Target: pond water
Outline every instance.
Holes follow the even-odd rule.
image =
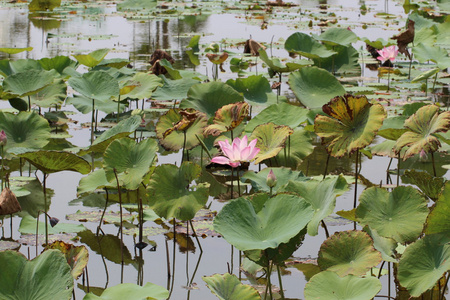
[[[218,42],[222,48],[239,54],[243,52],[243,42],[250,38],[267,45],[274,56],[287,57],[283,42],[291,35],[297,31],[319,34],[326,28],[318,25],[329,20],[337,20],[339,26],[350,29],[360,37],[366,37],[373,41],[379,38],[387,39],[405,28],[406,14],[401,1],[375,0],[293,1],[294,6],[289,9],[275,6],[271,13],[260,9],[248,10],[255,2],[240,1],[160,2],[150,15],[143,11],[122,11],[117,8],[121,1],[65,1],[52,12],[29,13],[27,3],[0,0],[0,47],[33,47],[33,50],[9,56],[0,52],[0,59],[40,58],[85,53],[102,48],[112,49],[105,58],[127,58],[137,70],[148,71],[150,56],[155,49],[163,49],[170,53],[176,62],[174,66],[179,69],[194,70],[211,77],[211,65],[204,55],[200,55],[200,65],[194,66],[186,53],[186,48],[192,36],[200,35],[200,45]],[[180,246],[176,246],[175,272],[172,278],[168,277],[167,250],[170,258],[170,268],[172,272],[172,240],[167,241],[163,234],[148,237],[156,244],[140,250],[134,247],[136,239],[126,234],[124,240],[127,262],[123,268],[120,263],[120,251],[117,225],[107,224],[102,226],[108,240],[103,244],[106,260],[91,236],[83,236],[77,244],[87,244],[89,249],[88,278],[78,279],[74,297],[81,300],[85,293],[82,286],[89,280],[90,289],[111,287],[125,281],[139,284],[150,282],[169,288],[173,283],[172,299],[216,299],[200,277],[229,271],[239,275],[239,252],[222,238],[209,236],[200,240],[203,250],[201,254],[194,238],[189,241],[196,251],[180,251]],[[47,177],[47,187],[54,191],[48,214],[68,222],[65,216],[80,211],[100,211],[102,207],[75,201],[78,184],[83,175],[73,172],[60,172]],[[79,147],[90,146],[90,129],[84,124],[90,122],[91,114],[80,114],[72,105],[64,105],[63,110],[74,112],[68,131],[73,136],[66,140]],[[389,158],[374,156],[371,160],[363,156],[360,174],[374,184],[386,183],[386,173],[389,163]],[[304,274],[294,267],[287,267],[282,277],[286,299],[303,299],[303,292],[306,282]],[[319,235],[312,237],[307,235],[303,245],[294,254],[292,260],[316,259],[321,244],[326,238],[323,228],[319,228]],[[319,175],[323,173],[327,153],[323,149],[316,152],[316,158],[307,168],[303,165],[299,168],[311,175]],[[339,160],[331,159],[329,172],[354,172],[354,157]],[[21,218],[17,216],[12,219],[12,233],[9,227],[9,219],[5,219],[2,229],[2,237],[17,240],[20,236],[18,229]],[[352,209],[354,186],[350,186],[350,190],[338,198],[335,211]],[[181,162],[181,152],[163,155],[159,153],[158,164]],[[330,220],[329,233],[353,229],[353,224],[340,221],[335,224]],[[378,82],[378,72],[369,70],[363,65],[363,75],[356,80]],[[225,203],[211,197],[208,201],[211,210],[219,211]],[[219,80],[235,79],[238,75],[229,71],[229,65],[225,64],[226,72],[219,74]],[[287,75],[283,80],[281,93],[290,98],[294,97],[287,84]],[[249,67],[248,75],[265,71],[256,57],[257,65]],[[34,246],[22,245],[21,252],[34,258]],[[381,295],[387,295],[387,276],[384,276]],[[95,234],[97,227],[96,223],[82,223]],[[359,51],[364,51],[365,45],[360,41],[353,45]],[[117,212],[119,208],[117,204],[111,204],[107,210]],[[364,189],[365,185],[358,185],[358,195]],[[272,284],[279,286],[275,273]],[[150,222],[145,222],[146,227],[157,226]],[[9,103],[5,101],[1,106],[8,109]],[[377,137],[374,143],[382,142],[382,137]],[[250,165],[251,170],[258,170],[258,166]],[[99,120],[107,115],[99,112]],[[392,182],[396,182],[396,176],[392,174]],[[108,128],[99,126],[100,132]],[[448,171],[443,177],[450,179]],[[390,169],[395,169],[395,160]],[[407,100],[399,97],[398,102]]]

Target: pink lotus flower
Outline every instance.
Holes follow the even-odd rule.
[[[257,139],[252,140],[251,142],[247,144],[247,136],[245,136],[241,139],[239,138],[235,138],[231,145],[228,140],[224,141],[219,141],[218,143],[222,151],[225,156],[217,156],[211,159],[211,162],[221,164],[227,164],[234,168],[239,166],[241,162],[244,162],[252,160],[259,153],[260,149],[256,147]]]
[[[376,58],[382,62],[389,60],[392,62],[393,62],[398,54],[398,50],[395,45],[391,45],[393,46],[385,47],[381,50],[377,50],[377,51],[380,56]]]
[[[7,137],[5,132],[4,131],[3,129],[0,133],[0,146],[5,146],[7,142]]]

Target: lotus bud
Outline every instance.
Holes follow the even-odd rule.
[[[5,146],[7,142],[7,137],[5,132],[4,131],[3,129],[0,133],[0,146]]]
[[[428,157],[426,152],[422,149],[419,154],[419,157],[420,161],[424,162],[427,161]]]
[[[269,172],[269,173],[266,180],[266,184],[271,188],[275,187],[277,183],[277,180],[275,174],[274,175],[272,168]]]
[[[55,217],[51,217],[49,220],[51,227],[53,227],[57,224],[59,223],[59,219]]]

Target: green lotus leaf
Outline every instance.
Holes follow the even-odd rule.
[[[312,37],[319,41],[332,46],[342,45],[343,46],[347,46],[358,41],[358,36],[352,31],[345,28],[331,27],[319,35],[313,34],[312,33]]]
[[[332,74],[325,70],[315,67],[306,67],[290,74],[289,75],[289,85],[299,101],[305,106],[309,108],[318,108],[329,102],[333,98],[337,96],[341,96],[345,94],[345,89],[337,79]]]
[[[109,211],[110,212],[96,211],[82,211],[78,210],[75,214],[67,214],[66,217],[67,220],[83,222],[92,222],[99,223],[102,219],[104,223],[115,224],[120,224],[120,218],[122,217],[123,222],[127,221],[133,223],[135,216],[129,213],[122,213],[122,216],[119,212],[115,212]]]
[[[377,266],[381,261],[381,253],[374,249],[373,242],[370,236],[366,233],[362,231],[342,231],[336,233],[323,242],[320,248],[318,259],[318,263],[321,269],[336,272],[340,277],[348,275],[363,276],[371,268]]]
[[[411,170],[405,170],[405,174],[401,177],[403,183],[407,183],[416,185],[424,194],[434,201],[436,201],[442,192],[445,184],[445,179],[441,177],[432,177],[429,173],[421,171]]]
[[[84,246],[75,246],[72,244],[65,243],[62,241],[57,241],[45,247],[47,249],[55,249],[61,251],[65,255],[67,262],[71,268],[71,272],[72,276],[75,280],[82,274],[87,265],[88,261],[89,254],[88,249]]]
[[[349,45],[350,46],[327,46],[327,48],[332,50],[336,52],[336,54],[330,57],[324,58],[313,59],[314,64],[330,72],[335,73],[361,73],[361,66],[359,60],[359,53],[353,46]]]
[[[194,85],[199,83],[199,79],[188,78],[184,78],[177,80],[171,80],[162,75],[158,76],[163,80],[163,86],[158,88],[152,95],[152,98],[159,101],[164,101],[181,100],[186,98],[189,90]]]
[[[284,186],[290,181],[306,181],[310,180],[310,177],[306,177],[301,171],[294,171],[290,168],[280,167],[282,168],[266,168],[262,170],[257,173],[253,171],[248,171],[240,178],[244,181],[250,180],[253,192],[269,192],[270,188],[267,184],[267,177],[271,169],[272,170],[277,180],[277,184],[273,187],[272,192],[276,193]]]
[[[275,163],[272,165],[282,165],[296,169],[301,165],[305,158],[309,156],[313,151],[315,147],[313,144],[313,142],[316,136],[311,132],[300,127],[296,129],[286,142],[285,145],[284,151],[280,151],[275,158]]]
[[[130,253],[126,245],[122,244],[120,238],[115,235],[109,234],[103,235],[100,237],[89,230],[85,230],[77,233],[80,238],[80,243],[88,245],[91,250],[105,258],[117,264],[121,264],[122,260],[121,245],[123,246],[123,261],[125,265],[131,264],[133,261]]]
[[[283,194],[279,194],[267,200],[260,211],[256,212],[251,202],[243,198],[239,198],[230,202],[224,206],[214,220],[214,230],[220,233],[230,244],[243,251],[257,249],[263,250],[269,248],[276,248],[283,243],[286,243],[301,231],[311,219],[314,213],[309,203],[302,198],[295,195]]]
[[[380,104],[371,104],[365,96],[352,96],[347,94],[342,97],[337,97],[333,99],[321,109],[328,115],[326,116],[320,115],[316,116],[314,126],[315,133],[322,138],[322,144],[326,145],[328,153],[333,156],[338,158],[348,154],[349,155],[358,150],[370,145],[375,136],[377,131],[381,126],[386,116],[386,112]]]
[[[300,55],[311,59],[324,58],[329,57],[337,53],[336,52],[329,50],[324,46],[307,34],[299,32],[296,32],[288,37],[285,42],[284,46],[287,51],[296,53]]]
[[[330,271],[322,271],[311,278],[309,282],[306,284],[304,293],[306,300],[369,300],[374,298],[382,288],[381,282],[377,278],[373,277],[360,278],[360,277],[349,275],[342,277],[335,273]]]
[[[226,132],[234,129],[241,124],[244,119],[248,116],[249,112],[249,105],[244,102],[237,102],[239,103],[230,104],[226,105],[218,110],[217,111],[213,120],[213,124],[207,126],[204,130],[204,135],[210,135],[217,136],[224,132]]]
[[[77,64],[78,63],[72,60],[67,56],[55,56],[57,57],[47,58],[43,58],[39,60],[38,61],[41,66],[44,70],[52,70],[52,69],[56,70],[59,74],[63,74],[64,73],[64,69],[68,67],[76,68]]]
[[[447,181],[444,188],[443,192],[437,200],[435,204],[427,218],[426,226],[425,231],[426,234],[437,234],[435,233],[443,234],[450,239],[450,181]]]
[[[73,288],[73,280],[70,267],[67,262],[63,254],[57,250],[51,250],[45,251],[34,259],[30,261],[22,254],[16,251],[8,250],[0,253],[0,264],[4,266],[8,266],[8,272],[0,272],[0,298],[14,300],[30,299],[37,300],[60,299],[71,299]]]
[[[113,181],[109,181],[106,176],[105,169],[101,168],[103,169],[100,169],[96,170],[88,175],[88,176],[81,178],[79,184],[77,188],[77,194],[83,194],[92,192],[98,189],[100,189],[106,187],[113,188],[117,188],[117,183]]]
[[[82,95],[73,95],[73,97],[67,99],[66,104],[72,104],[77,110],[83,114],[86,114],[92,112],[93,106],[93,102],[92,98],[89,98]],[[108,114],[113,113],[117,113],[118,106],[117,102],[109,100],[94,100],[94,109],[99,110]],[[123,102],[119,102],[119,111],[123,111],[126,106]]]
[[[31,69],[25,72],[16,73],[9,76],[4,79],[3,84],[4,91],[7,92],[18,95],[19,97],[23,97],[31,95],[35,93],[49,85],[53,82],[55,73],[54,71],[36,70]]]
[[[21,112],[17,115],[9,113],[0,112],[0,128],[5,131],[8,143],[4,146],[5,150],[15,147],[41,148],[48,144],[50,137],[50,127],[47,120],[35,112]]]
[[[231,86],[237,91],[242,94],[247,102],[252,105],[264,105],[273,103],[277,103],[277,95],[272,92],[271,86],[267,78],[262,75],[252,75],[246,78],[229,79],[226,83]]]
[[[13,148],[8,151],[16,156],[21,157],[26,159],[37,168],[43,172],[47,174],[63,171],[71,171],[78,172],[82,174],[88,174],[91,170],[90,164],[86,160],[79,156],[70,152],[65,151],[47,150],[36,150],[25,148]]]
[[[0,60],[0,74],[6,77],[17,73],[21,73],[31,71],[37,71],[42,70],[42,68],[39,63],[39,62],[33,59],[19,59],[14,61],[6,60]]]
[[[256,126],[267,123],[267,122],[271,122],[277,125],[283,125],[288,126],[291,128],[295,128],[307,120],[308,110],[302,107],[294,105],[287,103],[279,103],[270,105],[255,116],[246,124],[245,131],[249,133],[253,131]]]
[[[24,216],[21,221],[18,229],[20,233],[25,234],[31,234],[36,235],[37,224],[38,226],[38,235],[46,235],[45,225],[45,221],[39,221],[38,225],[36,219],[30,216]],[[80,224],[67,223],[63,223],[59,222],[59,223],[52,227],[48,226],[48,234],[71,233],[75,233],[80,232],[86,230],[86,227]],[[43,214],[40,218],[40,220],[44,220]]]
[[[398,245],[398,244],[395,240],[391,238],[387,238],[380,235],[378,233],[375,229],[371,229],[370,227],[366,226],[362,229],[369,234],[373,240],[375,249],[379,251],[381,254],[383,261],[391,262],[396,263],[398,262],[396,258],[395,259],[396,254],[395,251]]]
[[[26,51],[32,51],[33,49],[33,47],[29,47],[25,48],[0,48],[0,52],[6,53],[9,54],[17,54]]]
[[[446,271],[450,270],[450,237],[437,234],[424,236],[425,237],[408,246],[404,252],[398,264],[398,278],[400,285],[406,288],[413,297],[418,297],[426,291],[432,288]]]
[[[103,68],[107,68],[116,69],[118,70],[123,68],[129,64],[131,62],[127,59],[123,58],[114,58],[110,59],[104,59],[93,68],[93,70],[99,70]]]
[[[46,206],[45,203],[43,191],[43,187],[39,181],[35,179],[23,186],[32,194],[17,198],[23,211],[18,212],[17,215],[21,217],[28,215],[32,216],[33,218],[37,218],[39,211],[44,211]],[[51,199],[55,192],[51,189],[47,188],[46,193],[47,201],[47,207],[51,206],[50,205]]]
[[[343,194],[344,192],[348,190],[348,185],[344,177],[339,176],[334,178],[327,178],[321,181],[317,180],[299,181],[291,181],[281,190],[285,192],[293,192],[304,198],[310,204],[314,211],[314,216],[308,224],[307,229],[309,235],[314,236],[318,234],[318,230],[319,224],[324,218],[333,213],[336,203],[336,197]]]
[[[404,160],[423,151],[426,153],[434,152],[438,150],[441,144],[435,134],[441,132],[447,132],[450,128],[450,111],[446,111],[439,114],[439,107],[435,105],[429,105],[422,107],[405,121],[404,125],[408,130],[397,141],[394,150],[397,154],[403,147],[409,147],[403,156]]]
[[[98,71],[91,71],[84,74],[80,77],[72,77],[68,80],[68,84],[76,91],[85,97],[92,100],[105,101],[109,100],[113,97],[117,97],[119,94],[119,88],[118,81],[113,77],[106,72]]]
[[[269,58],[265,50],[261,48],[258,51],[260,55],[261,60],[265,62],[268,66],[269,68],[278,73],[292,72],[301,68],[312,64],[310,61],[306,60],[296,60],[292,62],[288,62],[284,64],[277,58]]]
[[[67,86],[64,81],[60,79],[40,90],[36,93],[30,95],[31,103],[43,108],[54,107],[56,105],[60,106],[63,103],[67,96]]]
[[[382,125],[378,132],[378,135],[386,139],[392,140],[396,141],[401,135],[407,131],[407,129],[404,129],[404,122],[406,121],[407,117],[404,115],[400,116],[389,117],[384,120]]]
[[[157,4],[156,0],[147,1],[149,0],[125,0],[125,1],[118,3],[117,4],[117,10],[120,11],[131,11],[136,10],[140,11],[145,10],[149,10],[155,8]]]
[[[161,116],[156,125],[156,135],[163,147],[167,150],[178,151],[184,147],[189,150],[200,144],[196,136],[201,137],[203,136],[204,129],[207,124],[207,119],[204,113],[190,109],[183,110],[177,109],[171,109]],[[186,137],[186,143],[183,142]]]
[[[427,202],[423,196],[414,188],[410,186],[399,186],[391,192],[379,187],[372,187],[364,190],[359,199],[360,203],[356,211],[356,216],[362,225],[368,225],[371,229],[375,229],[382,237],[390,237],[400,243],[410,242],[416,239],[422,232],[424,223],[428,214]]]
[[[245,285],[234,275],[228,273],[222,274],[217,274],[210,276],[203,276],[202,279],[207,283],[207,287],[211,290],[212,293],[222,300],[238,299],[243,300],[260,300],[261,298],[257,290],[251,286]]]
[[[180,108],[184,109],[189,108],[193,108],[206,114],[208,118],[213,117],[218,109],[228,104],[245,101],[242,95],[230,86],[222,82],[214,81],[216,82],[202,83],[193,85],[188,92],[188,98],[184,100],[180,103]]]
[[[168,219],[175,218],[184,221],[191,220],[195,215],[197,211],[203,207],[208,199],[209,183],[202,183],[195,186],[190,186],[191,182],[199,177],[201,173],[201,167],[191,162],[183,162],[180,168],[174,165],[166,164],[156,167],[153,173],[147,190],[150,198],[150,207],[161,217]]]
[[[158,148],[156,141],[150,138],[144,140],[137,144],[135,140],[125,137],[113,141],[105,151],[104,155],[103,166],[105,170],[105,174],[108,181],[114,181],[116,174],[118,177],[120,186],[121,186],[129,190],[136,190],[141,183],[144,177],[149,171],[155,159]]]
[[[439,72],[441,70],[438,68],[433,68],[433,69],[426,71],[420,74],[413,79],[412,78],[411,83],[414,83],[422,81],[422,80],[426,80]]]
[[[129,92],[121,96],[124,100],[125,98],[134,99],[146,99],[151,97],[153,92],[159,87],[163,86],[163,82],[161,78],[153,74],[144,73],[142,72],[138,72],[129,80],[133,84],[137,86]]]
[[[83,300],[106,300],[139,299],[148,299],[163,300],[169,298],[169,291],[163,287],[149,282],[147,282],[144,286],[140,286],[132,283],[124,283],[113,286],[106,289],[103,292],[100,296],[96,296],[95,294],[91,293],[86,294]]]
[[[384,141],[369,148],[372,155],[383,156],[387,156],[393,158],[398,158],[398,155],[394,152],[393,148],[395,145],[396,141],[394,140],[384,140]]]
[[[93,152],[97,152],[101,153],[104,152],[111,142],[117,139],[128,136],[132,133],[138,128],[141,123],[141,116],[135,115],[121,121],[112,128],[107,130],[100,135],[84,153]]]
[[[74,55],[74,57],[79,63],[84,65],[90,68],[92,68],[98,65],[104,58],[108,53],[111,49],[99,49],[86,54]]]
[[[285,145],[285,142],[289,135],[293,134],[293,130],[287,126],[279,125],[278,126],[273,123],[266,123],[268,124],[263,124],[256,127],[253,132],[249,139],[250,141],[256,138],[258,140],[256,146],[256,147],[260,148],[260,152],[256,155],[254,163],[257,164],[267,159],[271,158],[275,156],[282,150]]]
[[[411,48],[415,58],[420,62],[424,63],[430,60],[437,64],[440,69],[445,69],[450,67],[450,58],[448,54],[447,50],[444,49],[436,45],[420,43]]]

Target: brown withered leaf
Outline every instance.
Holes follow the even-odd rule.
[[[253,56],[259,56],[259,52],[258,51],[261,47],[264,51],[266,48],[266,47],[252,39],[248,39],[245,43],[244,48],[244,53],[246,54],[250,54]]]
[[[160,60],[165,59],[171,63],[172,64],[176,61],[165,51],[160,49],[156,49],[153,53],[150,58],[149,62],[151,66],[150,70],[153,74],[157,75],[164,74],[162,75],[167,74],[167,70],[159,64]]]
[[[16,197],[12,191],[9,188],[5,187],[0,195],[0,215],[7,215],[15,213],[21,211],[21,207]]]
[[[405,55],[411,60],[411,56],[407,49],[407,45],[412,42],[414,41],[415,32],[414,27],[415,22],[413,20],[409,19],[408,21],[407,30],[397,35],[392,37],[392,39],[397,40],[397,44],[399,49],[399,52]]]
[[[228,57],[228,53],[227,52],[223,52],[223,53],[219,55],[220,54],[211,53],[207,53],[206,56],[213,64],[220,65],[224,62],[225,62]]]
[[[185,131],[190,128],[192,124],[194,124],[197,119],[204,116],[204,114],[191,108],[185,110],[181,110],[177,113],[182,117],[178,122],[174,123],[173,127],[166,130],[163,134],[164,138],[175,130],[176,131]]]
[[[249,107],[248,103],[244,102],[236,102],[238,103],[229,104],[224,106],[215,112],[215,116],[213,120],[213,124],[210,125],[205,128],[204,133],[206,135],[210,135],[217,136],[224,132],[232,130],[238,126],[248,116],[249,112]]]

